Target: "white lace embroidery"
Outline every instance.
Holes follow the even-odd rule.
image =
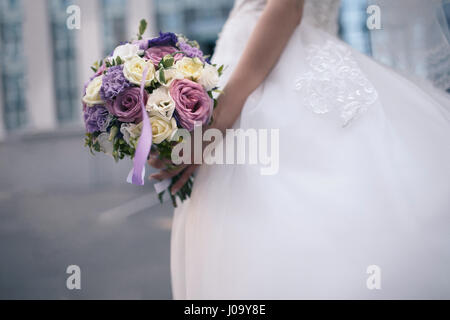
[[[295,89],[299,91],[301,102],[315,113],[320,114],[328,113],[336,110],[339,112],[343,122],[343,127],[346,127],[350,122],[356,118],[377,100],[378,96],[377,92],[358,66],[350,50],[346,47],[334,41],[328,40],[323,46],[311,45],[308,49],[309,52],[307,60],[311,70],[302,75],[296,80]]]

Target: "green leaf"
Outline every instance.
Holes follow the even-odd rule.
[[[119,128],[117,126],[113,126],[110,131],[110,134],[108,139],[109,141],[113,141],[113,140],[116,136],[119,131]]]
[[[97,141],[93,144],[93,148],[96,152],[100,152],[101,150],[100,145],[98,141]]]
[[[163,84],[166,84],[165,73],[164,74],[164,69],[161,68],[159,72],[159,76],[160,80]]]
[[[219,76],[221,76],[223,72],[224,68],[224,65],[221,65],[218,70]]]
[[[174,56],[170,54],[167,54],[169,55],[164,56],[161,62],[164,68],[169,68],[173,66],[174,62]]]
[[[163,198],[165,191],[163,191],[158,194],[158,198],[161,204],[163,204]]]
[[[142,37],[146,30],[148,25],[147,21],[144,19],[143,18],[140,22],[138,36],[138,40],[142,40]]]

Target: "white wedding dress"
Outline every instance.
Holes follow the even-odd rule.
[[[295,32],[276,66],[264,82],[248,99],[235,128],[280,129],[279,172],[274,175],[260,175],[260,165],[203,165],[197,173],[192,196],[175,210],[171,244],[171,270],[174,299],[253,299],[450,298],[450,101],[447,95],[431,88],[425,90],[349,47],[336,38],[339,0],[306,0],[303,21]],[[265,4],[265,0],[238,0],[219,38],[213,62],[228,65],[221,86],[227,81]],[[380,289],[368,290],[367,280],[381,285]],[[377,266],[373,275],[367,274],[368,266]]]

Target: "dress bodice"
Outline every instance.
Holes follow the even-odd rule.
[[[305,0],[303,20],[316,27],[332,34],[337,34],[338,30],[338,19],[340,4],[341,0]],[[266,4],[267,0],[236,0],[231,15],[232,16],[245,12],[248,13],[258,13],[262,11]]]

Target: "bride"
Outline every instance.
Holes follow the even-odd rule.
[[[228,66],[220,84],[224,89],[214,113],[212,127],[224,131],[228,128],[252,128],[279,129],[279,172],[274,175],[261,175],[258,165],[202,165],[197,172],[192,196],[175,210],[171,246],[172,289],[175,299],[295,299],[450,298],[450,147],[449,98],[435,89],[423,90],[413,83],[356,51],[336,38],[339,0],[237,0],[218,41],[213,62]],[[151,177],[158,179],[168,178],[174,171],[164,169]],[[197,167],[186,164],[183,168],[187,178]],[[152,158],[150,164],[162,170],[160,161]],[[173,191],[183,186],[181,180]]]

